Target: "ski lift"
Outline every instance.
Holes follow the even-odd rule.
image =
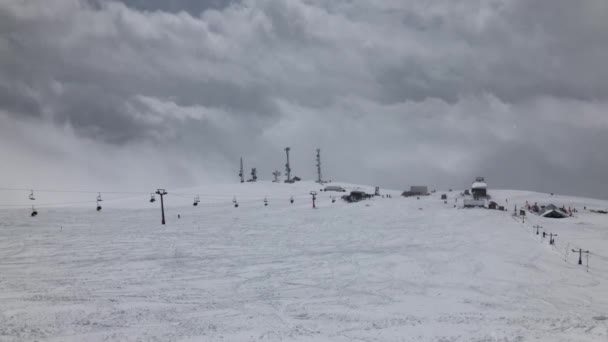
[[[31,200],[35,200],[34,192],[32,189],[31,192],[29,196],[30,201]]]
[[[335,197],[332,196],[331,199],[332,203],[335,203],[336,201]]]
[[[264,206],[268,206],[268,202],[267,198],[264,198]]]
[[[101,202],[102,200],[101,194],[99,193],[98,192],[97,201],[97,202]]]
[[[153,194],[152,192],[151,197],[149,201],[150,203],[154,203],[156,201],[154,193]]]
[[[37,216],[38,213],[34,207],[35,206],[32,206],[32,210],[31,217],[33,217]]]
[[[102,210],[102,207],[99,202],[101,201],[101,200],[98,196],[96,209],[98,212]]]
[[[294,199],[292,195],[290,198],[290,203],[293,204],[294,203]]]
[[[200,201],[198,194],[194,199],[193,206],[197,206]]]
[[[236,199],[236,197],[234,197],[232,202],[233,202],[235,208],[238,208],[239,205]]]

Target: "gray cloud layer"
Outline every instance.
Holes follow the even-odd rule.
[[[0,2],[0,157],[11,165],[1,171],[6,185],[62,184],[75,187],[89,184],[151,187],[159,183],[187,185],[213,180],[233,180],[241,154],[266,177],[283,163],[282,147],[293,146],[295,172],[303,177],[314,177],[314,148],[322,147],[327,175],[334,179],[401,188],[414,183],[427,183],[441,187],[464,188],[475,175],[485,175],[494,187],[521,188],[606,197],[608,183],[602,181],[608,162],[604,150],[608,143],[608,67],[608,2],[601,0],[574,2],[568,0],[418,1],[309,0],[181,1],[110,1],[56,0],[51,7],[46,0]]]

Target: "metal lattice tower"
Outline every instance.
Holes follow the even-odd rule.
[[[318,176],[317,183],[318,183],[322,184],[323,182],[322,178],[321,163],[321,150],[322,149],[318,148],[316,150],[316,159],[317,165],[316,163],[317,168],[317,172]]]
[[[241,156],[240,161],[240,170],[239,174],[241,183],[244,183],[245,179],[244,178],[243,161],[243,159]]]
[[[286,147],[285,149],[287,161],[285,166],[286,168],[286,178],[287,176],[286,182],[291,182],[291,174],[290,161],[289,157],[290,147]]]

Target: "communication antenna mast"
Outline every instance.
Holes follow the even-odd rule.
[[[291,174],[290,161],[289,157],[290,147],[286,147],[285,149],[287,161],[285,166],[286,168],[286,174],[287,178],[285,182],[287,183],[291,183]]]
[[[102,200],[101,194],[99,192],[96,200],[97,204],[96,209],[97,211],[101,211],[102,209],[102,207],[100,203]]]
[[[276,170],[272,173],[274,177],[274,178],[273,182],[278,183],[279,181],[278,177],[282,176],[281,175],[281,172],[277,170]]]
[[[317,165],[316,163],[317,168],[317,172],[318,176],[317,183],[323,184],[321,166],[321,150],[322,149],[318,148],[316,150],[316,159]]]
[[[244,179],[243,162],[243,158],[241,156],[240,161],[240,170],[239,174],[241,183],[244,183],[245,180]]]

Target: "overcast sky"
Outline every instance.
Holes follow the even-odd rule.
[[[491,188],[524,189],[608,198],[608,0],[533,0],[241,0],[123,0],[0,0],[0,186],[140,190],[237,181],[239,157],[243,156],[246,168],[256,166],[261,179],[271,179],[274,168],[284,171],[284,146],[292,147],[293,174],[309,180],[315,177],[314,149],[322,148],[325,178],[400,189],[421,183],[439,189],[468,187],[476,176],[485,176]]]

